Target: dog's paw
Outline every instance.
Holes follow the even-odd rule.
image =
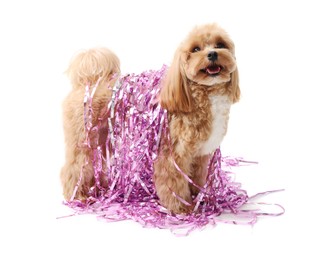
[[[192,204],[191,199],[188,200],[184,202],[177,198],[173,197],[174,198],[170,198],[164,205],[171,213],[178,214],[186,214],[190,213],[193,209],[193,205]]]

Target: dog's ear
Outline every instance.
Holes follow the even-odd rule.
[[[229,84],[231,98],[233,103],[235,103],[239,101],[241,93],[239,86],[239,77],[238,68],[236,67],[235,71],[231,73],[231,75],[230,86]]]
[[[175,54],[173,61],[163,81],[160,94],[160,103],[163,108],[170,112],[190,112],[192,109],[192,98],[190,90],[188,85],[188,81],[185,75],[183,65],[181,54],[182,52],[178,49]]]

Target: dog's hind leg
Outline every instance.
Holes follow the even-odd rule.
[[[85,86],[88,85],[91,87],[98,83],[98,85],[92,101],[92,125],[96,125],[103,112],[111,96],[111,91],[107,86],[114,84],[115,79],[112,76],[120,73],[119,60],[116,55],[106,48],[96,48],[81,52],[74,57],[67,71],[72,84],[72,90],[64,101],[63,106],[63,113],[64,129],[66,148],[66,160],[61,172],[61,180],[63,188],[63,193],[66,200],[72,199],[76,185],[79,183],[74,199],[82,199],[88,196],[88,190],[94,183],[94,174],[92,165],[87,164],[90,155],[90,151],[87,147],[83,147],[86,137],[86,133],[84,127],[84,104]],[[100,142],[106,139],[98,136]],[[101,129],[100,132],[106,132],[105,129]]]

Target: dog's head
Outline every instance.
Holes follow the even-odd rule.
[[[169,111],[178,112],[188,112],[192,110],[192,96],[189,84],[206,86],[207,88],[218,87],[227,88],[227,92],[233,102],[238,102],[240,95],[240,91],[238,81],[238,74],[235,56],[234,44],[226,32],[221,28],[215,24],[209,24],[196,27],[191,31],[186,40],[181,43],[175,54],[174,59],[163,83],[163,87],[160,95],[161,105]]]

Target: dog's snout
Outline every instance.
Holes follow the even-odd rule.
[[[213,61],[212,62],[217,60],[218,56],[218,53],[215,51],[210,51],[207,56],[209,61]]]

